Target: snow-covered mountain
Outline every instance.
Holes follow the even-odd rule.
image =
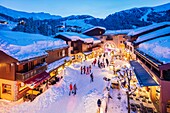
[[[104,19],[96,19],[96,18],[88,22],[89,23],[93,25],[102,26],[107,28],[105,29],[131,29],[148,25],[155,23],[163,22],[168,21],[170,21],[170,3],[166,4],[154,7],[150,7],[134,8],[127,10],[125,10],[111,14]]]
[[[73,15],[66,17],[57,16],[51,15],[47,13],[29,13],[18,11],[17,11],[0,6],[0,21],[5,21],[9,23],[6,25],[2,25],[0,22],[0,28],[11,29],[17,31],[21,31],[31,33],[39,33],[45,35],[52,35],[58,32],[58,26],[63,26],[63,25],[68,27],[68,30],[73,27],[77,26],[81,28],[81,32],[82,31],[89,28],[93,26],[100,26],[104,27],[108,30],[109,30],[132,29],[153,24],[153,23],[157,23],[161,22],[170,21],[170,3],[162,5],[153,7],[132,8],[132,9],[125,10],[108,15],[105,19],[101,19],[93,17],[89,15]],[[21,21],[24,20],[25,24],[23,25],[20,24],[20,20]]]
[[[32,19],[37,20],[52,19],[57,19],[61,18],[61,16],[53,15],[48,14],[50,13],[39,12],[41,13],[29,13],[20,11],[16,11],[2,6],[0,4],[0,13],[3,14],[7,15],[14,18],[34,18]]]

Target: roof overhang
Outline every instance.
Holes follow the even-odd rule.
[[[135,61],[130,61],[131,66],[134,67],[134,71],[137,79],[141,87],[148,86],[159,86],[159,85],[152,77],[142,66],[139,62]]]

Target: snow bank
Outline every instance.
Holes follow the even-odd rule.
[[[83,97],[83,101],[84,105],[85,113],[96,113],[98,108],[97,104],[97,100],[101,98],[101,95],[100,97],[101,93],[100,95],[99,92],[95,89],[91,90],[87,93],[87,95]]]
[[[62,87],[56,88],[58,87],[53,86],[47,90],[41,95],[36,98],[33,102],[25,102],[19,105],[13,106],[10,110],[9,112],[12,113],[36,113],[41,110],[46,108],[47,107],[51,104],[55,102],[60,99],[60,98],[64,93],[64,91]]]

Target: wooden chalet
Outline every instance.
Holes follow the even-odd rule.
[[[0,40],[2,43],[0,44],[1,48],[0,49],[0,98],[9,100],[14,101],[15,101],[23,97],[29,89],[33,89],[40,85],[41,84],[46,80],[50,78],[50,74],[46,72],[48,65],[56,60],[58,60],[67,56],[68,54],[68,45],[65,44],[63,40],[55,39],[45,36],[37,34],[29,34],[20,32],[6,31],[0,31]]]
[[[94,48],[97,47],[95,48],[99,47],[99,46],[101,42],[100,40],[94,37],[92,37],[78,33],[72,32],[60,32],[62,33],[58,33],[53,37],[57,38],[61,38],[59,39],[65,40],[69,47],[69,56],[73,56],[75,60],[80,61],[85,59],[87,55],[90,58],[94,57],[92,56],[94,55],[91,55]]]

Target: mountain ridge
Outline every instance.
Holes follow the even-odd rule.
[[[6,25],[0,25],[1,30],[3,28],[8,29],[7,27],[11,27],[9,29],[13,30],[15,31],[19,31],[31,33],[39,33],[45,35],[52,35],[60,31],[57,27],[60,26],[68,26],[68,31],[72,31],[72,29],[70,26],[77,26],[81,28],[80,32],[91,27],[96,26],[100,26],[104,27],[108,30],[132,29],[149,25],[156,23],[168,21],[170,21],[170,3],[169,3],[158,6],[150,7],[133,8],[116,12],[107,16],[107,17],[102,19],[100,18],[96,18],[92,16],[88,15],[72,15],[65,17],[61,17],[61,16],[53,18],[52,17],[54,16],[47,13],[41,13],[41,15],[46,15],[48,16],[43,16],[43,18],[37,16],[37,13],[31,13],[33,17],[26,15],[25,17],[25,14],[29,14],[30,16],[30,13],[23,12],[20,12],[13,10],[12,11],[7,8],[0,6],[0,21],[6,21],[9,23]],[[16,14],[21,15],[22,18],[17,18],[18,16],[11,15],[11,13],[14,14],[13,11],[18,13]],[[24,21],[25,24],[20,24],[21,21]],[[1,10],[3,7],[3,11]]]

